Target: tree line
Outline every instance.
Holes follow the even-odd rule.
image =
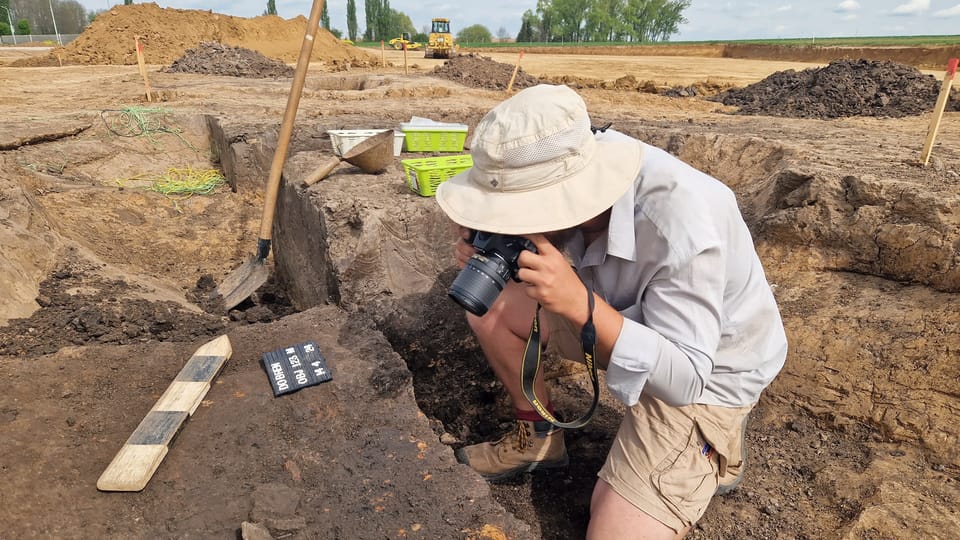
[[[678,32],[680,25],[687,22],[682,13],[690,6],[692,0],[538,0],[536,10],[527,10],[522,17],[520,30],[516,37],[516,42],[656,42],[665,41]],[[391,8],[388,0],[366,0],[364,4],[366,29],[362,37],[365,41],[387,40],[409,31],[417,41],[425,40],[427,28],[417,35],[408,15]],[[458,35],[458,39],[465,42],[492,42],[492,33],[482,25],[472,25],[464,28]],[[355,41],[358,37],[355,0],[347,0],[348,38]],[[508,36],[502,27],[497,34],[502,39]]]
[[[521,28],[516,38],[516,42],[635,42],[639,43],[666,41],[679,30],[679,26],[687,22],[682,13],[691,5],[691,0],[538,0],[536,10],[528,10],[522,15]]]
[[[50,0],[43,2],[35,0],[0,0],[0,35],[9,35],[13,33],[19,35],[28,36],[32,34],[53,34],[57,32],[65,34],[79,34],[89,22],[89,15],[84,7],[76,0]],[[13,20],[14,27],[12,32],[9,24],[9,20]]]

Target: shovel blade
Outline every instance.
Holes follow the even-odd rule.
[[[249,261],[235,270],[225,278],[210,297],[222,297],[225,311],[228,311],[242,302],[265,283],[270,275],[264,260],[252,257]]]

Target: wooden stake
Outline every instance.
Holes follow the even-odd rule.
[[[385,49],[384,42],[385,41],[381,40],[381,66],[385,68]]]
[[[402,47],[403,52],[404,70],[404,74],[406,75],[408,74],[407,67],[407,44],[403,42]]]
[[[522,59],[523,55],[523,50],[519,54],[518,60],[509,82],[506,92],[509,93],[512,91],[512,87],[514,83],[520,67],[520,63]]]
[[[147,101],[152,102],[151,90],[150,87],[141,44],[139,41],[139,35],[134,36],[139,69],[144,81],[146,93]]]
[[[60,67],[63,67],[62,61],[62,57],[61,57],[60,53],[57,53],[58,62]]]
[[[933,116],[923,148],[921,155],[920,161],[923,166],[927,166],[931,156],[933,146],[947,102],[949,97],[952,84],[960,59],[954,58],[949,61],[942,88],[935,107]]]

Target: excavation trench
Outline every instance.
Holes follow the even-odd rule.
[[[872,427],[861,433],[844,428],[852,439],[876,437],[918,442],[932,462],[957,465],[957,453],[934,441],[955,440],[958,429],[945,419],[956,412],[956,404],[948,399],[930,407],[914,408],[915,400],[929,400],[955,371],[945,354],[922,360],[933,381],[920,383],[917,373],[902,368],[900,356],[879,352],[875,343],[887,343],[891,351],[912,350],[922,341],[948,348],[954,321],[917,335],[913,323],[825,310],[809,315],[806,299],[793,296],[811,285],[797,276],[828,275],[814,280],[824,284],[854,280],[865,292],[842,302],[859,314],[881,299],[918,287],[952,305],[956,298],[935,292],[957,290],[958,272],[951,250],[958,233],[948,203],[930,204],[931,212],[917,212],[918,205],[933,202],[931,197],[905,184],[894,205],[878,192],[881,181],[869,175],[856,175],[837,167],[814,168],[805,150],[755,137],[721,133],[686,133],[679,128],[623,125],[622,129],[669,151],[725,182],[736,192],[746,220],[769,267],[768,280],[779,290],[794,350],[802,351],[769,392],[771,399],[795,402],[814,417]],[[364,175],[346,165],[322,182],[306,188],[296,180],[309,173],[312,151],[291,155],[275,228],[277,272],[293,304],[301,309],[328,302],[369,318],[403,358],[411,372],[418,405],[431,420],[435,433],[451,447],[487,440],[509,427],[513,412],[469,332],[461,309],[446,296],[457,269],[451,263],[451,228],[433,200],[410,192],[398,163],[381,176]],[[538,525],[544,537],[576,537],[585,531],[591,489],[622,414],[621,406],[604,396],[593,424],[567,434],[568,449],[577,457],[567,469],[519,479],[516,483],[492,486],[498,500],[522,519]],[[545,367],[561,414],[576,416],[589,405],[590,387],[580,364],[553,358]],[[816,332],[825,325],[857,329],[845,348]],[[839,368],[838,363],[851,356],[850,342],[876,359]],[[946,306],[922,319],[955,318]],[[855,382],[876,378],[876,372],[887,373],[871,389]],[[870,451],[863,447],[856,453],[866,469]],[[519,490],[530,504],[515,506]],[[889,249],[891,241],[909,246],[905,249]],[[892,336],[882,337],[883,328],[893,328]],[[912,300],[900,300],[909,312]],[[858,512],[841,519],[857,520]],[[565,493],[561,504],[555,494]]]
[[[382,175],[364,175],[356,168],[344,165],[328,178],[307,188],[298,180],[309,175],[310,167],[324,148],[292,153],[279,202],[275,232],[275,255],[278,277],[292,303],[301,309],[330,302],[373,321],[410,368],[418,406],[430,418],[437,436],[452,448],[490,439],[509,427],[512,410],[467,327],[462,309],[447,297],[447,291],[457,271],[452,262],[452,228],[432,198],[423,198],[409,190],[398,162]],[[542,537],[577,538],[585,531],[590,496],[595,479],[618,425],[623,409],[605,395],[594,421],[584,429],[567,433],[567,444],[575,459],[562,471],[544,473],[492,488],[499,502],[522,518],[538,524]],[[737,177],[722,178],[734,186],[771,182],[786,167],[784,147],[755,139],[707,135],[680,140],[663,133],[652,141],[699,158],[692,164],[714,173],[737,170]],[[588,380],[580,364],[552,358],[545,367],[560,413],[573,417],[586,409],[591,398]],[[511,508],[518,489],[526,491],[537,516],[530,516],[528,507]],[[747,210],[749,216],[766,216],[767,208]]]
[[[623,411],[605,392],[594,423],[566,434],[571,466],[488,488],[472,472],[452,463],[452,448],[494,437],[508,426],[512,411],[467,328],[462,312],[445,294],[456,273],[451,254],[452,229],[434,201],[409,191],[398,159],[381,175],[368,175],[345,163],[312,187],[301,183],[332,151],[327,129],[392,128],[397,122],[371,114],[312,118],[298,123],[287,160],[275,221],[271,282],[223,321],[218,315],[203,312],[164,282],[195,282],[198,295],[254,251],[264,185],[276,145],[278,126],[251,119],[193,115],[176,118],[184,130],[179,137],[117,139],[101,123],[66,120],[60,129],[44,129],[44,142],[11,146],[0,158],[20,179],[5,195],[27,201],[6,210],[18,259],[12,294],[19,319],[0,331],[1,354],[56,361],[72,345],[151,345],[200,340],[231,330],[249,349],[261,322],[274,339],[299,340],[299,329],[320,327],[340,358],[344,386],[260,403],[304,420],[327,418],[329,434],[348,433],[347,442],[358,440],[352,425],[307,399],[319,395],[364,419],[364,467],[388,468],[402,461],[404,474],[433,478],[426,486],[453,507],[466,503],[450,498],[462,483],[479,513],[517,537],[576,538],[584,534],[591,490]],[[763,470],[788,481],[778,489],[817,509],[848,506],[831,517],[846,527],[870,515],[865,504],[852,509],[839,492],[879,493],[892,489],[875,470],[898,466],[877,453],[882,445],[910,444],[924,461],[949,472],[960,465],[956,401],[945,392],[960,375],[953,357],[960,305],[952,292],[958,290],[958,202],[930,191],[924,171],[908,169],[891,180],[875,170],[819,161],[804,145],[682,125],[623,122],[617,128],[667,150],[728,184],[736,193],[780,303],[791,344],[790,362],[765,396],[782,408],[761,407],[749,447],[760,456],[753,482],[768,490]],[[101,182],[175,165],[221,168],[235,193],[189,199],[182,214],[167,199]],[[580,364],[552,358],[545,367],[561,414],[573,416],[587,408],[591,392]],[[262,392],[266,382],[256,363],[261,350],[240,352],[247,364],[226,374],[227,385],[244,381],[236,395]],[[305,436],[287,434],[270,444],[322,451],[335,441]],[[323,82],[308,91],[349,90],[379,83],[359,76]],[[764,411],[797,407],[789,426]],[[417,448],[410,440],[428,443],[430,451],[420,470]],[[780,516],[805,531],[805,513]],[[460,527],[462,522],[446,516],[447,526]],[[402,432],[417,437],[397,445]],[[255,444],[267,447],[268,430]]]

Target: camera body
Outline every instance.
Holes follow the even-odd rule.
[[[449,290],[448,295],[466,310],[479,317],[485,314],[503,289],[509,279],[520,282],[517,277],[519,256],[525,249],[537,253],[536,247],[527,238],[478,231],[474,231],[471,242],[476,251],[455,279]]]

